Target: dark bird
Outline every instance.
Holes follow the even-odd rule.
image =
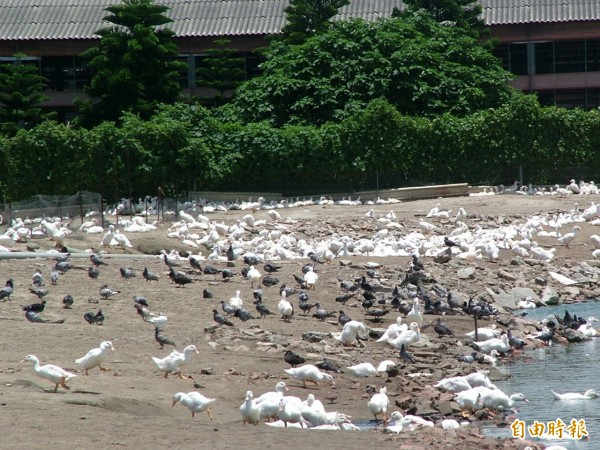
[[[274,313],[270,312],[270,310],[263,304],[262,300],[257,300],[253,303],[255,303],[255,308],[260,315],[260,319],[267,315],[274,315]]]
[[[174,346],[176,345],[173,341],[169,340],[166,336],[162,334],[160,328],[156,327],[155,330],[155,339],[159,344],[161,349],[163,349],[165,345],[170,345]]]
[[[62,302],[64,306],[62,306],[66,309],[70,309],[73,306],[74,302],[74,298],[69,294],[68,294],[64,296]]]
[[[402,360],[407,363],[414,363],[415,361],[413,356],[412,353],[408,352],[406,349],[404,344],[402,344],[400,350],[399,355]]]
[[[208,298],[213,298],[213,294],[208,289],[204,289],[203,292],[203,298],[207,299]]]
[[[248,256],[244,256],[243,259],[244,263],[248,265],[249,266],[258,266],[259,262],[258,258],[256,256],[246,255]]]
[[[43,277],[40,269],[37,269],[33,276],[32,277],[32,285],[38,287],[38,288],[44,286]]]
[[[251,313],[243,308],[239,308],[235,310],[234,316],[238,318],[244,322],[251,319],[256,319],[250,314]]]
[[[14,283],[12,278],[7,280],[4,288],[0,289],[0,300],[7,299],[11,300],[10,299],[10,295],[11,296],[14,290]]]
[[[177,287],[185,286],[185,285],[194,282],[191,278],[184,274],[180,272],[175,271],[172,267],[169,272],[169,276],[173,282],[177,285]]]
[[[202,268],[200,263],[198,259],[197,259],[192,255],[190,255],[188,259],[189,259],[189,263],[191,268],[192,268],[192,272],[196,272],[196,270],[202,272],[203,269]]]
[[[389,310],[385,309],[373,309],[365,312],[365,315],[374,317],[377,320],[381,320],[382,317],[389,313]]]
[[[122,267],[119,269],[120,271],[121,276],[127,280],[129,280],[129,279],[137,276],[134,271],[130,268],[126,268]]]
[[[446,236],[445,238],[444,236],[444,244],[448,247],[459,247],[459,245],[455,242],[450,239]]]
[[[373,299],[365,299],[361,304],[362,307],[367,310],[373,306],[374,304],[374,303]]]
[[[65,273],[71,269],[75,268],[79,268],[79,267],[69,263],[70,262],[64,261],[58,261],[54,266],[54,270],[59,272],[60,273]]]
[[[35,303],[27,305],[21,305],[23,311],[28,311],[37,312],[35,313],[43,312],[46,304],[45,300],[40,303]]]
[[[203,272],[204,274],[209,275],[217,275],[217,274],[222,271],[210,265],[205,267],[204,266]]]
[[[121,291],[116,290],[114,291],[109,288],[107,284],[104,284],[100,289],[99,293],[102,298],[107,299],[112,296],[121,293]]]
[[[526,347],[527,343],[522,339],[520,339],[513,336],[510,328],[507,329],[507,333],[508,341],[510,346],[515,348],[518,350],[522,350],[525,345]]]
[[[275,277],[268,275],[262,278],[261,282],[264,286],[268,287],[277,285],[279,283],[279,279]]]
[[[327,358],[324,358],[323,361],[315,363],[315,366],[322,370],[334,372],[339,373],[343,373],[339,364]]]
[[[353,292],[359,288],[360,286],[359,284],[345,280],[341,280],[340,283],[340,288],[344,291],[349,292]]]
[[[434,262],[438,264],[444,264],[448,263],[451,259],[452,258],[452,254],[451,247],[450,249],[449,247],[444,250],[436,254],[433,258]]]
[[[287,350],[284,355],[284,360],[293,367],[295,367],[306,362],[306,359],[302,357],[290,350]]]
[[[454,336],[453,332],[442,322],[441,317],[440,319],[438,316],[436,325],[434,326],[434,330],[438,335],[440,338],[445,335],[450,336]]]
[[[142,273],[143,277],[147,282],[152,281],[157,281],[159,280],[159,276],[154,273],[150,271],[149,271],[147,267],[144,267],[144,269]]]
[[[366,277],[363,276],[361,279],[360,286],[363,290],[369,292],[373,292],[374,290],[374,286],[368,282],[366,281]]]
[[[229,280],[229,279],[234,277],[235,273],[230,269],[223,269],[221,273],[224,282],[230,281]]]
[[[298,293],[297,289],[286,287],[286,284],[282,284],[280,287],[280,296],[285,290],[286,296],[288,298],[293,295]]]
[[[217,324],[221,325],[234,326],[234,324],[226,318],[220,314],[218,312],[216,309],[213,309],[213,319]]]
[[[446,300],[449,307],[453,309],[460,309],[461,307],[461,303],[454,299],[451,292],[448,292],[447,295],[447,300]]]
[[[149,307],[148,303],[146,298],[140,295],[133,295],[133,300],[135,304],[138,304],[147,307]]]
[[[553,340],[555,332],[555,330],[554,326],[550,327],[550,323],[551,321],[547,322],[547,327],[544,328],[539,336],[535,337],[538,339],[544,342],[549,345],[550,345]]]
[[[316,273],[317,272],[315,269],[315,264],[313,263],[308,263],[304,265],[303,266],[301,270],[304,275],[307,273],[312,270],[313,271]]]
[[[257,301],[262,301],[263,292],[262,289],[258,288],[253,291],[253,298]]]
[[[282,268],[282,266],[278,266],[271,263],[264,263],[264,265],[263,267],[265,272],[269,273],[273,273],[278,271],[278,270]]]
[[[298,295],[298,298],[300,302],[308,302],[309,300],[309,296],[305,291],[301,291]]]
[[[307,315],[313,307],[316,307],[317,305],[316,303],[312,304],[311,304],[307,302],[300,302],[299,304],[299,308],[303,311],[304,315]]]
[[[101,310],[97,310],[99,311],[95,314],[92,312],[85,313],[83,317],[91,326],[93,324],[102,325],[105,317],[104,316]]]
[[[339,310],[338,323],[343,326],[352,320],[349,316],[347,316],[343,310]]]
[[[36,312],[28,310],[25,314],[25,318],[30,322],[38,323],[42,323],[46,322],[46,320],[42,319]]]
[[[36,295],[40,301],[43,297],[45,297],[49,292],[49,290],[43,290],[38,288],[34,288],[30,287],[29,290],[32,294]]]
[[[59,272],[55,270],[54,270],[50,272],[51,285],[56,285],[58,281],[59,277]]]
[[[457,360],[461,362],[472,363],[478,360],[478,356],[477,352],[473,352],[469,355],[460,355],[456,357]]]
[[[299,275],[293,274],[292,275],[293,277],[296,282],[301,288],[301,289],[305,289],[305,282],[304,278],[297,276]]]
[[[93,265],[97,267],[98,267],[101,265],[107,265],[107,263],[97,254],[94,253],[90,255],[90,260]]]
[[[381,276],[379,272],[374,269],[367,269],[366,272],[369,277],[372,278],[378,279],[382,277]]]
[[[343,295],[342,295],[335,298],[335,301],[341,303],[345,305],[345,303],[356,295],[356,293],[348,293]]]
[[[412,257],[412,262],[411,267],[413,271],[420,271],[424,270],[424,266],[422,262],[421,262],[416,254],[413,254]]]
[[[231,242],[226,252],[226,256],[228,261],[234,261],[235,259],[235,253],[233,249]]]
[[[97,279],[99,275],[99,269],[98,269],[95,267],[90,267],[87,269],[88,275],[89,277],[93,279]]]
[[[313,252],[310,252],[306,255],[314,262],[320,264],[324,264],[325,262],[325,261],[321,259]]]
[[[235,314],[235,308],[229,305],[225,304],[225,302],[224,301],[220,301],[220,303],[222,307],[223,312],[225,312],[227,316],[231,316]]]
[[[313,314],[313,318],[314,317],[322,321],[323,321],[328,318],[334,316],[335,313],[327,311],[326,309],[321,308],[319,303],[315,303],[315,307],[317,308],[316,313]]]

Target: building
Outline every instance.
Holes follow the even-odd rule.
[[[516,77],[512,84],[526,92],[537,92],[542,103],[573,107],[594,108],[600,106],[600,0],[480,0],[484,19],[499,44],[494,52]],[[0,0],[0,62],[12,61],[16,53],[27,54],[27,64],[35,64],[48,80],[46,107],[58,110],[65,119],[74,113],[73,102],[75,97],[83,95],[83,87],[92,76],[79,55],[97,42],[98,38],[94,33],[107,24],[101,20],[106,14],[104,9],[119,0]],[[189,70],[182,74],[181,81],[185,93],[196,95],[201,94],[195,83],[195,70],[207,49],[214,48],[214,39],[226,37],[244,59],[247,77],[257,73],[260,58],[252,50],[266,45],[265,36],[278,32],[285,23],[284,10],[289,0],[162,0],[170,9],[168,14],[174,21],[168,26],[175,32],[181,58],[188,62]],[[401,0],[351,0],[350,4],[340,10],[339,18],[359,17],[368,20],[390,16],[394,7],[403,8]]]

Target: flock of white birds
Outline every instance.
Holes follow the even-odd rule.
[[[557,248],[542,247],[535,242],[537,237],[554,238],[556,244],[568,247],[576,238],[582,222],[600,226],[600,206],[592,202],[583,210],[576,204],[570,212],[537,215],[489,229],[480,225],[470,226],[468,213],[461,207],[456,213],[441,208],[439,203],[423,218],[411,225],[398,222],[394,210],[380,216],[372,208],[363,218],[373,222],[376,230],[370,234],[340,235],[336,233],[312,240],[296,236],[294,224],[298,221],[282,215],[286,208],[325,204],[351,205],[364,204],[360,199],[344,199],[338,202],[322,197],[317,200],[266,202],[261,198],[257,202],[211,203],[204,201],[181,205],[179,219],[167,229],[167,236],[187,245],[194,258],[227,261],[227,249],[232,249],[235,257],[251,255],[262,261],[282,259],[306,258],[310,253],[327,262],[352,255],[384,256],[411,256],[435,257],[448,249],[444,236],[457,245],[450,247],[453,258],[472,260],[497,260],[501,249],[522,257],[551,261]],[[240,410],[244,423],[257,424],[264,419],[279,419],[270,426],[295,426],[322,429],[358,429],[350,422],[350,416],[339,412],[326,412],[322,403],[310,394],[306,400],[284,395],[285,383],[279,382],[275,391],[263,394],[257,398],[248,390]],[[517,401],[527,401],[522,394],[507,395],[493,385],[485,375],[476,372],[469,375],[440,381],[435,387],[456,393],[456,402],[467,411],[487,407],[502,410],[511,410]],[[79,233],[104,234],[99,241],[99,247],[132,247],[126,234],[142,233],[158,228],[156,223],[147,224],[142,216],[120,216],[116,225],[109,225],[107,232],[100,226],[97,218],[92,215],[78,228]],[[58,247],[65,246],[72,231],[61,218],[15,219],[0,239],[24,242],[37,236],[51,237]],[[423,318],[416,299],[405,324],[399,317],[388,329],[380,340],[403,352],[419,340]],[[368,408],[375,418],[383,418],[391,432],[434,425],[421,418],[395,412],[388,416],[389,403],[385,386],[368,401]],[[35,373],[55,384],[55,391],[77,375],[52,365],[42,365],[33,354],[25,358],[33,363]],[[212,419],[210,407],[216,402],[196,392],[180,393],[173,395],[173,404],[180,402],[194,413],[206,411]],[[310,364],[285,370],[289,375],[304,382],[334,382],[333,377]],[[196,350],[194,346],[188,346],[183,353],[175,352],[163,359],[153,358],[157,366],[167,374],[179,371],[179,364],[185,363]],[[112,343],[106,341],[76,362],[87,372],[92,367],[100,367],[108,351],[113,349]],[[478,347],[494,362],[496,354],[508,351],[506,336],[501,337],[494,330],[488,340],[478,343]],[[539,190],[534,194],[577,195],[599,193],[593,183],[576,184],[573,180],[569,186],[546,192]],[[351,320],[337,337],[345,345],[352,345],[358,334],[366,332],[363,323]],[[242,218],[227,224],[222,221],[211,220],[207,214],[230,209],[249,211]],[[349,368],[349,372],[358,377],[376,375],[381,370],[368,362]],[[593,258],[600,258],[600,236],[592,234]],[[253,287],[262,276],[253,266],[246,275]],[[318,279],[316,273],[308,272],[305,281],[314,289]],[[108,214],[117,214],[132,206],[125,201]],[[459,422],[448,420],[440,424],[445,428],[460,427]],[[397,200],[376,199],[369,204],[396,204]],[[284,294],[278,308],[284,317],[286,299]],[[268,218],[259,219],[253,214],[266,209]],[[454,224],[452,229],[442,229],[440,221]],[[173,250],[167,257],[175,259],[184,258]],[[517,188],[508,192],[529,193],[527,189]],[[199,248],[210,248],[208,256],[202,254]],[[5,247],[0,246],[0,251],[10,251]],[[478,195],[490,195],[484,191]]]

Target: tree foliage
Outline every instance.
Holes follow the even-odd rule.
[[[215,105],[225,104],[230,98],[233,92],[245,79],[244,62],[243,58],[236,56],[236,50],[228,47],[230,40],[226,39],[219,39],[214,41],[216,47],[206,51],[207,57],[202,61],[202,65],[197,68],[197,79],[196,83],[197,87],[204,87],[212,89],[216,91],[212,97],[209,97],[211,103]]]
[[[177,45],[172,41],[173,31],[163,25],[173,21],[165,15],[169,8],[163,5],[157,4],[152,0],[123,0],[122,4],[107,7],[108,16],[103,19],[113,25],[96,32],[101,38],[99,45],[84,52],[82,56],[90,60],[88,65],[94,70],[94,76],[85,90],[92,100],[80,103],[81,122],[85,125],[95,124],[104,120],[117,121],[125,111],[138,114],[143,118],[148,118],[153,114],[159,104],[173,104],[180,96],[179,71],[186,67],[185,63],[174,60],[178,53]]]
[[[464,29],[471,30],[477,35],[486,34],[487,27],[482,17],[482,9],[480,4],[475,0],[403,0],[408,9],[406,10],[409,14],[421,11],[427,12],[437,22],[445,25],[456,26]]]
[[[42,93],[47,79],[40,75],[37,66],[27,64],[24,59],[27,55],[17,54],[14,62],[10,62],[0,65],[0,131],[9,135],[13,135],[20,129],[29,129],[47,119],[53,118],[56,114],[45,111],[40,107],[41,103],[49,98]]]
[[[251,80],[241,87],[236,97],[234,111],[244,121],[267,120],[278,126],[288,123],[322,124],[328,121],[338,121],[363,108],[373,99],[384,98],[402,114],[430,116],[446,113],[464,115],[503,104],[509,99],[514,90],[507,85],[511,75],[501,67],[500,63],[467,29],[441,26],[426,14],[418,13],[411,16],[370,22],[355,20],[335,23],[326,31],[307,39],[303,44],[291,46],[275,42],[268,49],[266,62],[262,64],[263,75]]]
[[[325,31],[330,24],[330,19],[335,16],[340,8],[349,4],[349,0],[290,0],[289,6],[285,8],[287,22],[282,31],[281,40],[288,44],[299,44],[305,41],[309,37]]]

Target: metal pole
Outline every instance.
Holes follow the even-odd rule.
[[[81,189],[79,192],[79,198],[80,212],[80,216],[82,223],[84,219],[84,218],[82,202],[82,198]]]
[[[474,318],[475,334],[475,342],[478,342],[478,325],[477,314],[474,314]]]

